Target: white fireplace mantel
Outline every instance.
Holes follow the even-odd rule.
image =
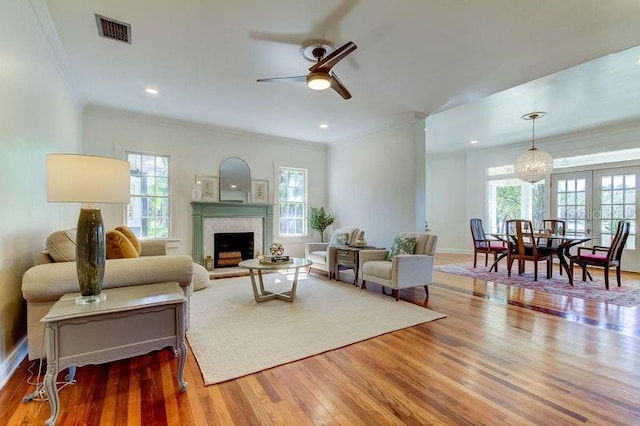
[[[204,238],[208,238],[208,235],[204,235],[204,221],[209,218],[259,218],[262,222],[262,245],[261,249],[262,253],[267,252],[272,242],[273,230],[273,204],[267,204],[226,202],[192,202],[193,227],[192,250],[192,257],[196,263],[204,264],[205,249]]]

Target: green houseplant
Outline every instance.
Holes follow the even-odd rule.
[[[316,230],[320,233],[321,237],[321,242],[324,242],[324,232],[328,226],[334,223],[335,218],[330,215],[325,211],[324,207],[317,208],[311,207],[311,214],[309,220],[309,224],[312,229]]]

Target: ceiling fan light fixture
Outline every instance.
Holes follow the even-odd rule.
[[[331,85],[331,80],[330,76],[326,73],[322,72],[311,72],[307,77],[307,84],[310,89],[319,91],[328,89]]]

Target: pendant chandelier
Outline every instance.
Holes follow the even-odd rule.
[[[532,121],[532,146],[529,150],[518,157],[514,165],[514,171],[517,177],[522,180],[527,182],[534,183],[544,178],[553,171],[553,157],[548,153],[535,147],[535,121],[545,116],[547,112],[531,112],[520,117],[523,119]]]

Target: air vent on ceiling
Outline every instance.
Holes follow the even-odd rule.
[[[101,15],[95,14],[97,26],[98,26],[99,35],[102,37],[131,44],[131,25],[126,23],[120,22],[110,18]]]

